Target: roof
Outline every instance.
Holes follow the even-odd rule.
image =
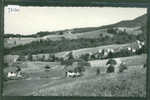
[[[4,73],[12,72],[16,72],[16,67],[8,67],[4,69]]]

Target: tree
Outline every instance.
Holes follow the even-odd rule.
[[[73,60],[74,58],[73,53],[71,52],[66,56],[68,56],[68,60]]]
[[[100,68],[97,68],[96,71],[96,75],[99,75],[100,73]]]
[[[26,61],[26,60],[25,56],[21,55],[20,55],[17,60],[20,61]]]
[[[111,51],[109,52],[107,57],[109,58],[113,58],[113,53]]]
[[[115,69],[113,65],[109,65],[109,67],[107,69],[107,73],[113,73]]]
[[[53,54],[49,54],[48,62],[49,61],[50,61],[54,62],[56,59],[55,55]]]
[[[89,56],[91,56],[87,53],[82,55],[81,54],[80,58],[86,61],[88,61],[89,60]]]
[[[127,66],[125,64],[121,63],[119,67],[119,71],[120,73],[127,69]]]
[[[31,61],[33,60],[32,54],[29,54],[28,56],[28,60]]]

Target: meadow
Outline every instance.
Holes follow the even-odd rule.
[[[37,96],[118,96],[141,97],[145,97],[146,93],[146,68],[143,68],[143,64],[144,64],[146,60],[146,56],[145,54],[137,56],[125,57],[119,58],[127,64],[128,68],[127,70],[126,70],[122,73],[101,73],[100,75],[96,75],[96,69],[99,68],[103,71],[106,67],[105,63],[107,60],[90,61],[91,65],[91,67],[86,69],[83,76],[76,78],[69,78],[65,77],[64,68],[60,63],[50,62],[32,62],[28,61],[26,62],[28,67],[25,67],[22,71],[28,74],[28,78],[21,80],[14,80],[6,81],[4,87],[4,94],[2,95],[8,96],[6,95],[13,96],[30,96],[28,95]],[[44,66],[47,65],[51,66],[51,70],[49,71],[45,71]]]

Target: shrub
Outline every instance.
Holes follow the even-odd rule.
[[[120,64],[119,68],[119,72],[122,72],[127,69],[127,66],[124,64]]]
[[[29,54],[28,56],[28,60],[31,61],[33,60],[32,54]]]
[[[4,68],[9,67],[9,64],[8,63],[4,63],[4,67],[3,65]]]
[[[107,73],[113,73],[115,70],[114,66],[112,65],[110,65],[107,69]]]
[[[48,65],[47,65],[44,67],[46,72],[47,71],[48,71],[52,68]]]
[[[20,61],[26,61],[26,60],[25,56],[21,55],[20,55],[17,60]]]
[[[89,56],[91,56],[87,53],[82,55],[81,54],[80,58],[86,61],[88,61],[89,60]]]
[[[56,58],[54,54],[49,54],[49,56],[48,61],[53,62],[57,59]]]
[[[101,73],[100,68],[97,68],[96,71],[96,75],[99,75]]]
[[[74,60],[73,59],[69,60],[60,59],[62,65],[68,66],[73,64]]]
[[[80,73],[85,71],[85,67],[83,66],[79,66],[75,68],[74,71],[76,72],[80,72]]]
[[[88,62],[84,60],[80,59],[78,60],[79,64],[77,65],[81,66],[85,66],[90,67],[91,66],[89,62]]]
[[[80,72],[80,73],[85,71],[86,69],[86,67],[90,67],[90,63],[87,62],[87,61],[80,59],[76,60],[78,61],[78,66],[74,69],[76,72]]]

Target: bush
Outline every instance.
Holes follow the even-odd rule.
[[[124,64],[120,64],[119,68],[119,72],[122,72],[127,69],[127,66]]]
[[[49,65],[47,65],[46,64],[45,69],[50,69]]]
[[[79,64],[77,65],[81,66],[85,66],[90,67],[91,66],[89,62],[88,62],[84,60],[80,59],[78,60]]]
[[[60,59],[62,65],[63,65],[67,66],[72,65],[75,60],[71,59],[72,60],[68,60]]]
[[[80,58],[86,61],[88,61],[89,60],[89,56],[91,56],[87,53],[82,55],[81,54]]]
[[[85,71],[85,67],[83,66],[79,66],[74,69],[75,72],[79,72],[80,73]]]
[[[33,60],[32,54],[29,54],[28,56],[28,60],[31,61]]]
[[[88,63],[88,62],[81,59],[77,60],[78,62],[78,66],[74,69],[76,72],[80,72],[80,73],[85,71],[87,67],[90,67],[90,63]]]
[[[20,61],[26,61],[26,60],[25,56],[21,55],[20,55],[17,60]]]
[[[112,65],[110,65],[107,69],[107,73],[113,73],[115,70],[114,66]]]
[[[4,63],[3,67],[5,68],[10,66],[9,65],[8,63]]]
[[[48,65],[47,65],[44,67],[46,72],[47,71],[48,71],[52,68]]]
[[[57,59],[56,58],[54,54],[49,54],[49,56],[48,61],[53,62]]]

